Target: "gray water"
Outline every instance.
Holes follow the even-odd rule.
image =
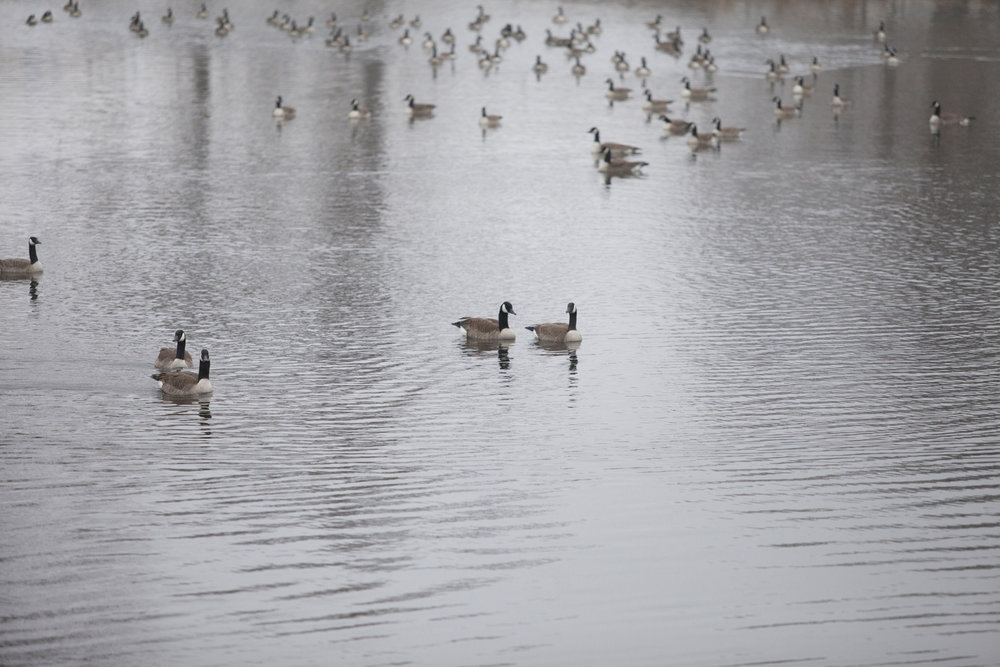
[[[0,257],[24,256],[28,235],[41,238],[42,279],[0,281],[0,663],[7,665],[496,665],[997,664],[1000,660],[1000,334],[997,286],[1000,282],[1000,6],[991,2],[725,2],[564,4],[570,20],[604,25],[579,81],[561,50],[543,46],[555,3],[488,2],[487,44],[509,20],[529,34],[485,74],[468,51],[475,8],[447,2],[373,4],[372,38],[345,55],[323,45],[332,9],[353,34],[361,6],[292,2],[280,6],[299,21],[316,16],[317,34],[296,40],[264,22],[276,6],[255,0],[228,6],[235,30],[223,39],[185,3],[169,28],[158,19],[165,6],[81,0],[82,16],[31,27],[24,20],[47,6],[0,1]],[[683,137],[666,138],[634,99],[609,106],[603,94],[615,49],[649,62],[654,96],[675,98],[670,115],[747,127],[743,141],[693,155]],[[151,379],[153,358],[181,327],[192,351],[211,350],[214,394],[202,400],[166,400]],[[798,119],[776,123],[770,98],[790,101],[792,81],[765,82],[763,60],[783,54],[802,75],[814,54],[825,64]],[[493,316],[504,299],[513,302],[518,340],[509,347],[467,345],[450,323],[464,315]],[[604,181],[589,151],[592,125],[608,140],[641,145],[644,176]],[[708,80],[685,67],[702,25],[713,33],[715,101],[681,104],[679,77]],[[522,326],[563,319],[566,302],[577,302],[583,342],[578,349],[541,348]],[[687,38],[679,60],[655,51],[646,24],[659,12]],[[458,37],[457,59],[433,71],[419,39],[450,27]],[[977,118],[971,126],[928,131],[933,100]],[[903,62],[884,66],[871,33],[882,18]],[[420,12],[424,25],[406,50],[388,21]],[[438,106],[433,119],[408,122],[402,104],[406,93]],[[834,82],[854,104],[835,116],[828,104]],[[270,115],[277,94],[299,112],[281,124]],[[504,119],[485,135],[475,121],[483,105]],[[354,96],[375,112],[369,122],[346,119]],[[127,29],[137,8],[151,33],[143,40]],[[539,80],[529,69],[538,53],[551,67]],[[774,30],[762,39],[752,29],[764,13]],[[643,88],[630,71],[618,86]]]

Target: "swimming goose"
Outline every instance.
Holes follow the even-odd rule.
[[[196,13],[196,18],[207,19],[209,15],[206,4],[202,2],[199,9]]]
[[[675,57],[679,57],[681,50],[681,45],[675,41],[661,41],[659,33],[655,34],[655,49],[666,53]]]
[[[455,35],[451,32],[450,28],[446,28],[445,32],[441,36],[441,41],[446,44],[451,44],[455,42]]]
[[[365,7],[362,12],[360,19],[363,22],[367,22],[371,20],[372,16],[369,8]]]
[[[586,72],[586,67],[580,63],[579,58],[575,58],[575,63],[571,69],[572,74],[577,77],[584,75]]]
[[[790,67],[787,63],[786,58],[784,54],[779,54],[779,60],[777,64],[777,68],[778,72],[782,74],[786,74],[790,72]]]
[[[282,105],[282,98],[279,94],[276,99],[275,107],[273,111],[273,117],[281,119],[281,118],[290,119],[295,115],[295,109],[290,107],[286,107]]]
[[[712,38],[708,31],[707,27],[703,27],[703,32],[698,36],[698,41],[704,44],[711,42]]]
[[[478,12],[476,21],[477,20],[483,23],[488,22],[491,18],[490,14],[485,13],[484,9],[482,5],[477,5],[477,10]]]
[[[598,171],[608,175],[632,175],[641,173],[641,168],[649,164],[643,161],[628,161],[620,159],[612,159],[612,152],[609,148],[605,148],[601,155],[601,160],[598,166]]]
[[[851,100],[845,99],[840,97],[839,90],[839,82],[834,87],[833,94],[831,102],[831,106],[836,107],[842,107],[851,104]]]
[[[432,115],[436,105],[427,103],[416,103],[412,94],[408,94],[404,99],[407,103],[405,113],[412,117],[428,117]]]
[[[651,74],[651,69],[647,66],[645,57],[641,57],[641,62],[640,66],[636,68],[635,72],[636,76],[643,79],[648,78]]]
[[[568,20],[564,13],[563,9],[560,5],[557,9],[557,13],[552,18],[553,23],[560,24],[564,23]]]
[[[800,113],[799,107],[783,107],[780,97],[775,96],[771,99],[776,105],[773,111],[774,116],[779,119],[790,119],[798,117]]]
[[[217,17],[217,27],[215,31],[215,34],[220,37],[224,37],[229,34],[229,29],[226,25],[224,19],[221,17]]]
[[[404,29],[404,33],[398,39],[398,43],[404,46],[408,46],[412,43],[412,39],[409,34],[409,28]]]
[[[653,21],[647,22],[646,24],[649,29],[655,30],[659,31],[662,26],[662,15],[657,14]]]
[[[371,117],[371,110],[367,108],[363,108],[359,106],[359,101],[356,99],[351,99],[351,111],[349,111],[348,116],[351,119],[366,119]]]
[[[814,85],[805,83],[803,76],[798,76],[794,78],[796,82],[792,90],[793,96],[807,96],[812,94],[814,90]]]
[[[463,329],[468,339],[492,341],[513,341],[516,333],[510,328],[508,316],[516,314],[511,303],[506,301],[501,304],[497,318],[470,317],[466,316],[451,324],[457,327]]]
[[[185,351],[186,343],[186,336],[183,330],[179,329],[175,332],[173,340],[177,343],[175,348],[164,347],[160,349],[159,353],[154,363],[155,367],[161,369],[170,369],[189,368],[193,366],[193,362],[190,353]]]
[[[952,125],[957,124],[961,126],[969,126],[975,118],[974,116],[967,116],[956,113],[941,113],[941,104],[937,101],[932,102],[933,111],[928,123],[933,127],[938,127],[944,125]]]
[[[421,28],[422,22],[419,15],[415,15],[414,19],[412,19],[409,23],[410,26],[417,29]]]
[[[666,33],[665,36],[666,40],[682,45],[685,43],[681,37],[681,30],[680,26],[676,26],[675,30]]]
[[[300,29],[300,34],[311,34],[315,32],[314,23],[314,16],[309,16],[307,20],[307,24]]]
[[[545,42],[547,46],[566,47],[570,46],[572,43],[572,38],[557,37],[552,34],[550,29],[546,29],[546,37]]]
[[[652,112],[667,111],[667,106],[673,102],[673,100],[663,99],[653,99],[651,90],[647,89],[644,92],[645,100],[642,105],[643,110]]]
[[[330,17],[326,21],[326,25],[329,27],[335,27],[338,23],[338,19],[335,11],[331,13]]]
[[[679,135],[686,134],[691,124],[691,122],[681,119],[672,119],[665,115],[662,114],[657,117],[663,122],[663,134],[668,135]]]
[[[356,40],[359,42],[363,42],[368,40],[371,36],[369,32],[365,30],[362,24],[358,24],[357,31]]]
[[[518,24],[513,34],[514,39],[520,42],[526,39],[526,33],[522,28],[520,24]]]
[[[576,327],[577,321],[577,309],[574,303],[570,301],[567,305],[565,312],[569,314],[569,319],[568,323],[563,322],[545,323],[524,327],[528,330],[533,332],[538,340],[542,342],[559,343],[578,342],[582,340],[582,336]]]
[[[27,19],[26,24],[29,26],[33,26],[37,25],[38,21],[35,15],[31,14]]]
[[[622,101],[627,99],[631,91],[631,88],[615,88],[613,80],[609,78],[605,80],[608,85],[608,89],[605,93],[605,97],[610,101]]]
[[[718,67],[714,60],[714,56],[709,55],[706,62],[704,66],[705,70],[710,73],[714,73],[718,71]]]
[[[596,127],[592,127],[588,132],[594,134],[594,139],[591,145],[591,152],[595,154],[599,154],[606,150],[610,150],[614,157],[640,153],[641,149],[635,146],[612,142],[601,143],[599,131]]]
[[[209,378],[210,366],[210,358],[207,349],[203,349],[201,353],[198,373],[182,371],[178,372],[165,372],[153,374],[153,379],[157,380],[161,391],[165,394],[176,396],[195,396],[213,392],[213,387]]]
[[[624,52],[620,53],[616,53],[616,56],[614,60],[615,66],[616,71],[621,72],[629,72],[630,66],[626,58]]]
[[[819,61],[818,57],[814,56],[810,65],[810,70],[813,74],[817,74],[822,70],[822,66]]]
[[[172,24],[173,18],[172,8],[168,7],[166,13],[161,17],[161,21],[165,23]]]
[[[765,75],[766,80],[770,82],[774,82],[780,80],[782,75],[780,71],[778,70],[777,65],[772,59],[768,59],[766,62],[769,66],[769,68]]]
[[[396,30],[404,25],[405,20],[402,13],[395,18],[391,21],[389,25],[391,29]]]
[[[46,10],[42,15],[40,19],[42,23],[49,23],[53,22],[53,16],[51,10]]]
[[[432,53],[431,57],[427,60],[432,67],[437,67],[444,63],[445,58],[441,55],[438,54],[437,50],[436,45],[431,47]]]
[[[424,40],[422,42],[422,47],[428,50],[432,49],[436,44],[430,32],[426,32]]]
[[[712,119],[713,127],[712,135],[718,140],[723,141],[732,141],[740,139],[742,134],[747,128],[732,126],[721,126],[721,120],[718,116]]]
[[[682,97],[687,100],[692,101],[701,101],[708,100],[711,93],[717,90],[715,87],[693,87],[690,85],[690,81],[686,76],[681,79],[681,81],[684,85],[684,89],[682,91]]]
[[[757,34],[762,35],[766,35],[769,31],[769,27],[766,22],[766,17],[762,16],[760,23],[756,26],[756,30]]]
[[[28,277],[43,272],[43,267],[38,259],[35,246],[41,244],[37,237],[31,236],[28,241],[28,259],[18,258],[0,259],[0,277],[7,278],[13,278]]]
[[[874,39],[879,42],[885,42],[887,36],[884,24],[884,21],[880,21],[878,28],[874,31],[873,36]]]
[[[698,133],[697,127],[696,123],[691,122],[687,142],[689,147],[693,150],[702,150],[706,148],[715,147],[717,144],[717,140],[714,135],[710,134],[707,135]]]
[[[502,116],[498,115],[486,114],[486,107],[482,107],[480,118],[479,116],[478,122],[481,128],[495,128],[499,127]]]
[[[67,12],[71,11],[73,7],[73,1],[75,0],[67,0],[67,3],[63,6],[63,10]]]
[[[481,43],[482,39],[482,35],[477,35],[475,42],[469,46],[469,51],[473,53],[479,53],[483,51],[483,47]]]
[[[541,74],[547,72],[549,66],[541,60],[541,56],[537,54],[536,60],[533,66],[532,65],[532,70],[537,74]]]
[[[890,47],[887,51],[884,62],[888,66],[894,67],[900,65],[900,60],[895,49]]]
[[[344,35],[342,41],[339,46],[339,51],[346,54],[350,52],[353,48],[351,44],[347,35]]]

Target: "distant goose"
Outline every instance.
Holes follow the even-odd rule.
[[[196,13],[196,17],[202,19],[207,19],[209,15],[206,4],[202,2],[199,9]]]
[[[974,116],[968,116],[956,113],[941,113],[941,104],[937,101],[932,102],[933,111],[928,123],[933,127],[938,127],[944,125],[952,125],[957,124],[961,126],[969,126],[975,118]]]
[[[35,235],[28,238],[28,259],[18,258],[0,259],[0,277],[5,278],[12,278],[29,277],[43,272],[43,267],[37,257],[36,246],[41,243]]]
[[[53,22],[53,15],[51,10],[46,10],[42,15],[40,19],[42,23],[49,23]]]
[[[717,140],[726,141],[732,141],[740,139],[742,134],[747,128],[732,126],[721,126],[721,120],[718,116],[712,119],[713,127],[713,135]]]
[[[621,159],[612,159],[612,152],[609,148],[605,148],[601,155],[601,160],[598,166],[598,171],[610,175],[632,175],[641,173],[641,168],[649,164],[643,161],[629,161]]]
[[[224,37],[228,35],[230,30],[227,26],[224,19],[221,17],[217,17],[217,26],[215,32],[216,35],[220,37]]]
[[[665,115],[661,114],[658,118],[663,122],[663,133],[667,135],[681,135],[686,134],[689,128],[692,123],[686,120],[676,118],[672,119]]]
[[[478,121],[480,128],[495,128],[499,127],[502,116],[498,115],[493,115],[487,114],[485,107],[482,107],[481,114]]]
[[[647,22],[646,24],[649,29],[655,30],[659,31],[662,27],[662,15],[657,14],[653,21]]]
[[[717,90],[715,87],[692,87],[690,81],[687,77],[683,77],[680,82],[684,83],[684,88],[682,91],[682,97],[687,100],[692,101],[701,101],[708,100],[711,93]]]
[[[508,316],[516,314],[511,302],[505,301],[500,306],[497,319],[477,317],[464,317],[451,324],[464,330],[467,338],[472,339],[491,341],[513,341],[516,333],[510,328]]]
[[[404,99],[407,103],[406,110],[406,114],[412,117],[428,117],[432,115],[436,105],[427,103],[416,103],[412,94],[408,94]]]
[[[557,9],[557,13],[552,18],[553,23],[560,24],[564,23],[568,20],[564,13],[563,9],[560,5]]]
[[[483,51],[482,40],[482,35],[477,35],[475,42],[468,47],[470,52],[475,53],[480,53]]]
[[[520,42],[526,39],[526,35],[525,31],[521,28],[520,24],[518,24],[513,34],[513,36],[516,40]]]
[[[692,150],[700,150],[715,146],[717,142],[716,138],[710,134],[699,134],[696,123],[691,123],[688,136],[687,143]]]
[[[389,23],[390,28],[394,30],[398,29],[404,25],[405,20],[402,14],[400,14]]]
[[[776,63],[771,59],[765,61],[769,66],[769,68],[765,74],[765,78],[770,82],[775,82],[782,78],[782,75],[778,68]]]
[[[532,70],[537,74],[541,74],[547,72],[549,66],[541,60],[541,56],[537,54],[536,60],[533,66],[532,65]]]
[[[429,32],[427,32],[424,39],[421,44],[423,48],[429,50],[435,47],[436,43],[433,38]]]
[[[33,26],[37,25],[38,21],[35,15],[33,14],[32,14],[27,18],[26,23],[28,26]]]
[[[782,102],[780,97],[774,96],[771,101],[775,103],[775,107],[773,111],[774,116],[779,119],[790,119],[798,117],[800,114],[799,108],[795,107],[783,107]]]
[[[349,119],[366,119],[371,117],[371,109],[360,107],[358,99],[352,99],[351,104],[351,109],[348,114]]]
[[[455,42],[455,37],[450,28],[446,28],[445,32],[441,36],[441,41],[446,44],[451,44]]]
[[[599,18],[597,18],[592,25],[588,26],[586,30],[588,35],[598,35],[602,34],[602,28],[601,23]]]
[[[574,303],[569,302],[565,312],[569,314],[569,319],[568,323],[559,322],[538,324],[524,328],[533,332],[539,341],[544,342],[559,343],[578,342],[582,340],[582,336],[577,329],[577,309]]]
[[[605,150],[610,150],[614,157],[617,157],[632,154],[637,154],[642,150],[635,146],[612,142],[601,142],[599,130],[594,126],[587,132],[594,135],[594,139],[591,145],[591,152],[599,155]]]
[[[165,23],[172,24],[173,20],[172,8],[168,8],[166,12],[161,18],[161,21]]]
[[[766,17],[762,16],[760,23],[756,26],[756,30],[757,34],[762,35],[766,35],[769,31],[769,27],[766,21]]]
[[[330,17],[326,21],[326,25],[331,28],[337,26],[338,22],[338,19],[335,11],[331,13]],[[275,10],[275,14],[277,14],[277,10]]]
[[[818,73],[822,70],[822,66],[818,58],[819,57],[814,56],[810,65],[810,71],[814,74]]]
[[[704,66],[705,70],[710,73],[714,73],[718,71],[718,66],[714,60],[714,56],[709,55],[707,60]]]
[[[843,107],[851,104],[851,100],[845,99],[840,96],[839,82],[834,87],[833,94],[831,102],[831,106],[836,107]]]
[[[712,38],[708,31],[707,27],[703,27],[703,32],[698,36],[698,41],[704,44],[711,42]]]
[[[193,366],[193,362],[190,353],[185,351],[186,343],[186,336],[183,330],[179,329],[175,332],[174,341],[177,343],[175,348],[164,347],[160,349],[159,353],[154,363],[155,367],[161,369],[170,369],[189,368]]]
[[[792,90],[793,95],[798,96],[807,96],[812,94],[814,90],[814,85],[805,83],[803,76],[797,76],[795,79],[796,82]]]
[[[420,29],[422,22],[419,15],[415,15],[415,16],[409,23],[410,26],[416,29]]]
[[[885,57],[884,61],[887,66],[894,67],[900,65],[900,60],[895,49],[889,48]]]
[[[295,108],[283,106],[282,104],[283,98],[279,95],[276,99],[273,115],[276,118],[291,119],[295,114]]]
[[[398,39],[398,43],[404,46],[408,46],[412,43],[412,39],[409,34],[409,28],[404,29],[404,33]]]
[[[784,54],[779,54],[779,60],[777,64],[777,70],[782,74],[786,74],[790,72],[790,67],[787,63],[786,58]]]
[[[643,110],[653,112],[666,111],[669,104],[673,103],[673,100],[665,99],[653,99],[651,90],[647,89],[644,92],[645,100],[642,105]]]
[[[627,99],[631,91],[631,88],[615,88],[614,83],[609,77],[606,81],[608,85],[608,89],[605,93],[605,97],[610,101],[623,101]]]
[[[576,77],[583,76],[586,72],[586,67],[580,62],[579,58],[575,58],[575,63],[571,69],[571,73]]]
[[[203,349],[201,353],[198,373],[182,371],[178,372],[164,372],[153,374],[153,379],[157,380],[161,391],[165,394],[176,396],[194,396],[206,394],[213,392],[213,387],[209,378],[210,366],[210,358],[207,349]]]
[[[636,76],[643,79],[648,78],[651,74],[651,69],[647,66],[645,57],[641,57],[641,64],[636,68],[635,72]]]
[[[884,21],[880,21],[878,28],[874,31],[873,36],[874,39],[879,42],[885,42],[887,37],[886,30],[884,25]]]

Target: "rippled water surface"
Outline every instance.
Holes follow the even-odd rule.
[[[165,6],[83,0],[79,19],[53,6],[53,24],[25,25],[46,6],[0,1],[0,257],[24,257],[28,235],[40,237],[41,280],[0,280],[0,663],[7,665],[496,665],[997,664],[1000,660],[1000,306],[1000,42],[1000,8],[993,2],[566,3],[569,21],[604,26],[578,80],[561,48],[544,46],[556,4],[507,0],[486,6],[483,42],[492,45],[507,21],[528,33],[487,73],[469,51],[476,8],[448,2],[372,3],[371,38],[346,55],[324,44],[331,9],[354,35],[362,7],[295,0],[279,7],[302,23],[315,15],[317,32],[297,40],[264,22],[276,6],[254,0],[228,6],[234,30],[221,39],[192,3],[174,6],[174,24],[160,22]],[[641,80],[613,69],[613,51],[648,60],[654,96],[674,99],[669,116],[747,127],[742,141],[695,153],[640,110]],[[151,378],[153,358],[181,327],[193,352],[210,349],[215,394],[200,401],[164,399]],[[504,299],[514,303],[517,341],[508,347],[467,344],[450,323],[465,315],[493,316]],[[604,181],[589,150],[593,125],[603,140],[640,145],[645,175]],[[766,82],[764,60],[782,55],[816,87],[797,119],[775,122],[772,96],[793,104],[792,81]],[[524,326],[563,319],[566,302],[576,302],[584,341],[577,349],[539,346]],[[687,39],[680,59],[656,51],[646,24],[659,13]],[[419,41],[448,27],[457,35],[456,58],[433,71]],[[710,78],[686,66],[704,25],[720,71]],[[933,99],[977,120],[929,132]],[[871,33],[883,18],[902,63],[886,67]],[[682,104],[680,77],[718,88],[710,102]],[[400,13],[424,20],[406,49],[388,22]],[[402,113],[406,94],[437,105],[433,118],[409,122]],[[633,97],[609,106],[604,95],[609,75]],[[278,93],[298,114],[277,124],[270,113]],[[370,121],[347,120],[351,97],[374,110]],[[475,122],[484,104],[503,124],[484,133]],[[835,82],[853,103],[836,115],[829,104]],[[143,40],[127,28],[137,9],[151,34]],[[540,53],[550,70],[538,79],[529,68]],[[752,30],[763,14],[773,30],[763,38]],[[825,65],[815,78],[807,70],[813,55]]]

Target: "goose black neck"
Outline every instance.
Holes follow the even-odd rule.
[[[500,330],[509,328],[508,314],[501,306],[498,316],[498,325]]]
[[[569,314],[569,319],[568,330],[575,330],[577,321],[577,311],[575,310]]]
[[[38,259],[36,249],[34,243],[29,243],[29,255],[30,263],[33,264],[38,262]]]
[[[182,338],[177,342],[175,358],[177,359],[184,360],[185,356],[186,338]]]
[[[208,360],[201,360],[199,366],[199,370],[198,379],[201,380],[205,379],[209,379],[210,365],[211,362]]]

